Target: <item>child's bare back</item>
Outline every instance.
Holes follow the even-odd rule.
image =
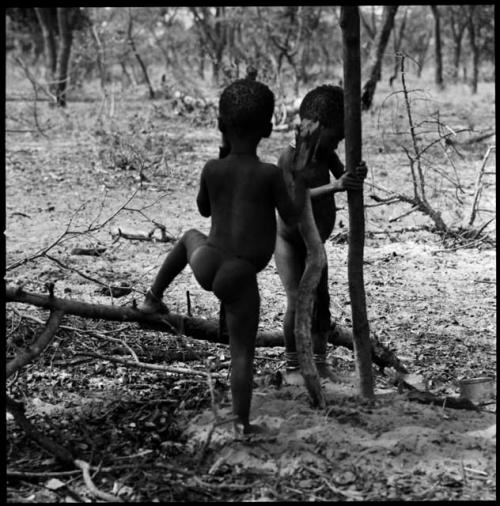
[[[198,206],[203,215],[212,217],[212,225],[208,237],[207,244],[237,258],[243,259],[251,263],[258,273],[267,265],[273,253],[276,235],[276,220],[275,213],[276,207],[284,220],[296,220],[296,211],[290,205],[280,169],[275,165],[261,162],[257,157],[229,155],[223,159],[209,161],[203,170],[198,198]]]

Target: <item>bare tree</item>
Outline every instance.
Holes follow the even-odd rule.
[[[403,20],[402,18],[398,31],[394,28],[392,33],[393,35],[394,62],[394,68],[393,73],[389,80],[389,84],[392,88],[393,81],[396,79],[398,72],[400,66],[398,58],[398,54],[400,51],[405,31],[408,11],[408,7],[406,7],[404,11]]]
[[[446,10],[448,17],[448,22],[450,29],[453,42],[453,79],[456,83],[458,79],[459,69],[462,51],[462,41],[469,18],[466,11],[467,6],[459,5],[455,5],[457,6],[449,5]]]
[[[82,22],[87,18],[82,13],[79,8],[71,7],[59,7],[57,8],[35,8],[36,14],[42,30],[50,79],[49,88],[56,97],[58,105],[64,107],[66,104],[66,97],[70,56],[74,30],[82,26]]]
[[[202,51],[207,52],[212,62],[214,81],[219,84],[221,76],[222,61],[228,40],[227,25],[225,17],[226,11],[226,6],[218,7],[190,7],[190,10],[193,15],[195,23],[199,33],[200,41],[204,48]]]
[[[147,68],[142,58],[139,53],[134,39],[133,32],[133,26],[134,20],[132,10],[129,6],[128,11],[127,41],[134,55],[138,62],[143,74],[146,83],[148,87],[149,93],[149,98],[154,100],[155,93],[150,80]]]
[[[440,11],[437,5],[430,5],[433,14],[434,20],[434,37],[435,59],[435,83],[439,89],[444,89],[442,56],[441,41]]]
[[[384,54],[394,22],[394,18],[398,8],[397,4],[396,5],[384,6],[382,25],[380,29],[377,33],[375,41],[372,50],[370,65],[370,75],[363,88],[362,101],[363,109],[367,111],[371,107],[377,83],[381,77],[381,73],[382,61]]]

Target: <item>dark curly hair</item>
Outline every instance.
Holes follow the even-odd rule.
[[[319,121],[322,126],[329,127],[339,123],[343,125],[344,117],[344,93],[342,87],[331,85],[322,85],[310,91],[304,98],[300,106],[299,113],[301,119],[307,119]]]
[[[229,128],[235,131],[239,135],[251,133],[259,133],[265,130],[271,122],[274,109],[274,95],[270,89],[262,83],[251,79],[240,79],[235,81],[225,88],[221,95],[219,103],[219,115],[221,122],[225,128]]]

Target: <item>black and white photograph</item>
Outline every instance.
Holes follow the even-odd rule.
[[[496,501],[496,408],[497,370],[495,5],[335,5],[5,7],[5,88],[4,251],[6,391],[5,503],[350,502],[387,501]]]

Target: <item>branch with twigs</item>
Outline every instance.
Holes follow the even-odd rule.
[[[415,122],[411,108],[408,89],[405,76],[405,55],[401,55],[401,75],[402,89],[409,127],[409,131],[411,142],[411,148],[401,146],[409,161],[409,165],[413,190],[413,196],[399,192],[392,192],[372,184],[373,188],[384,191],[386,197],[381,197],[373,193],[369,196],[378,204],[372,205],[388,205],[400,202],[408,203],[412,206],[410,210],[390,220],[392,222],[397,221],[408,215],[418,211],[429,217],[434,223],[435,229],[445,241],[452,239],[452,248],[458,243],[465,247],[471,247],[470,237],[478,242],[487,225],[483,225],[477,230],[471,230],[477,208],[477,204],[482,188],[481,182],[487,160],[494,147],[490,148],[486,154],[477,175],[475,192],[467,227],[456,230],[452,229],[443,219],[440,212],[433,207],[426,197],[426,182],[423,165],[424,155],[433,145],[440,144],[446,156],[454,171],[455,180],[436,168],[430,168],[435,172],[455,186],[455,197],[460,205],[463,202],[458,193],[465,193],[461,185],[457,170],[446,149],[446,145],[454,145],[449,137],[457,135],[460,130],[455,131],[440,121],[438,112],[436,121],[425,120],[420,123]],[[419,133],[421,135],[420,127],[428,123],[435,123],[437,127],[438,138],[430,142],[425,146],[420,145]],[[489,238],[484,236],[483,240],[488,242]],[[444,128],[448,132],[443,132]],[[444,195],[448,198],[452,196]]]
[[[115,218],[119,213],[125,209],[128,204],[132,201],[140,189],[140,187],[138,187],[127,200],[124,204],[123,204],[107,218],[102,222],[94,225],[94,220],[84,231],[72,230],[70,228],[75,218],[81,210],[86,204],[85,203],[78,207],[71,217],[64,231],[48,246],[39,250],[33,254],[26,257],[11,264],[6,267],[7,272],[8,271],[15,269],[24,264],[44,256],[55,247],[59,245],[67,239],[77,236],[93,233],[103,228]]]

